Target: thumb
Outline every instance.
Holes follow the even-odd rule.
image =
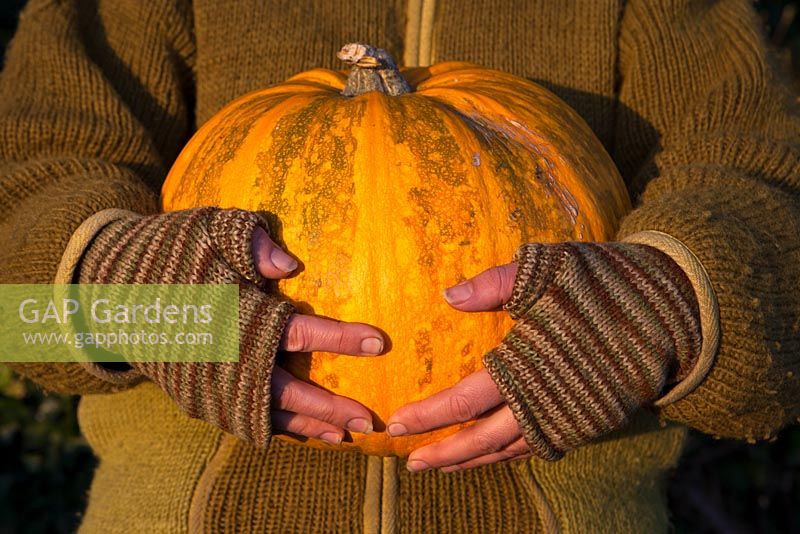
[[[258,226],[253,230],[252,241],[253,258],[257,271],[264,277],[270,279],[275,279],[284,278],[296,270],[298,266],[298,262],[281,249],[278,245],[274,243],[262,227]]]
[[[229,209],[203,208],[209,212],[208,232],[217,250],[236,271],[252,283],[260,284],[264,278],[271,279],[284,278],[298,267],[297,261],[278,247],[269,236],[266,227],[266,222],[255,212],[233,208]]]
[[[444,297],[451,306],[462,311],[487,311],[499,308],[510,299],[517,271],[517,263],[511,263],[486,270],[474,277],[449,288],[444,291]]]

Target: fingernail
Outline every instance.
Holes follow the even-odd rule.
[[[429,469],[431,467],[427,463],[421,460],[409,460],[406,466],[409,471],[413,472],[417,472]]]
[[[357,432],[365,434],[371,433],[373,429],[373,425],[369,420],[362,418],[355,418],[347,421],[346,428],[350,431]]]
[[[468,281],[465,281],[444,291],[444,297],[449,304],[457,305],[462,303],[469,299],[473,292],[472,282]]]
[[[381,353],[383,349],[383,341],[378,338],[370,337],[362,340],[360,348],[363,353],[369,354],[376,355]]]
[[[327,443],[334,445],[338,445],[342,442],[342,437],[338,433],[332,432],[327,432],[320,435],[319,438]]]
[[[456,465],[452,465],[454,466],[449,466],[441,468],[440,471],[443,473],[448,473],[455,472],[461,470],[461,467]]]
[[[408,431],[404,424],[398,423],[393,423],[388,425],[387,430],[388,434],[393,437],[405,435],[409,432]]]
[[[298,266],[297,261],[279,248],[275,247],[270,254],[270,259],[274,266],[283,271],[288,273],[294,271]]]

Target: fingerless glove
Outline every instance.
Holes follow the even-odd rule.
[[[94,239],[79,265],[78,278],[80,283],[109,284],[179,283],[184,284],[239,284],[239,314],[240,357],[237,363],[131,363],[132,367],[156,383],[191,417],[202,419],[259,446],[267,446],[271,434],[270,415],[271,377],[279,342],[289,316],[294,311],[291,305],[266,292],[267,281],[258,273],[253,260],[252,235],[257,226],[268,230],[265,222],[254,213],[235,209],[200,208],[145,217],[131,216],[107,225]]]
[[[519,248],[516,257],[518,269],[511,298],[504,307],[517,322],[499,346],[485,355],[484,363],[513,411],[534,454],[548,460],[558,459],[566,452],[623,426],[639,408],[657,399],[667,385],[680,380],[693,366],[700,352],[701,336],[698,305],[692,285],[685,274],[669,256],[650,246],[628,243],[589,243],[567,242],[555,244],[530,244]]]

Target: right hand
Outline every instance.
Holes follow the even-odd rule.
[[[198,208],[145,217],[132,214],[109,224],[93,239],[78,268],[78,282],[97,284],[239,284],[239,362],[218,363],[178,362],[131,362],[131,367],[158,385],[191,417],[199,418],[258,446],[266,447],[274,431],[316,438],[335,444],[341,442],[345,430],[368,433],[372,430],[372,416],[366,408],[353,400],[336,395],[297,379],[274,364],[277,351],[298,352],[323,351],[354,355],[377,355],[384,349],[383,335],[372,326],[295,313],[292,305],[267,290],[267,280],[285,278],[297,269],[297,262],[282,250],[269,238],[265,221],[254,213],[235,209]]]
[[[272,381],[272,419],[273,431],[320,439],[331,444],[339,444],[344,437],[344,429],[367,434],[373,430],[372,414],[362,405],[351,399],[337,395],[298,379],[282,368],[275,366]],[[280,349],[287,352],[306,352],[321,351],[352,355],[376,355],[383,351],[384,341],[380,331],[366,324],[343,322],[310,315],[291,314],[280,343]],[[279,279],[289,277],[297,267],[297,262],[273,242],[264,229],[257,227],[253,234],[253,250],[256,268],[261,275],[270,279]]]

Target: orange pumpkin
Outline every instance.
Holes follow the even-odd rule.
[[[402,455],[456,431],[459,425],[416,436],[389,438],[383,423],[401,405],[424,398],[451,385],[482,367],[481,356],[500,341],[512,324],[505,312],[463,313],[452,310],[442,298],[442,289],[493,266],[510,262],[520,243],[572,240],[601,241],[613,237],[618,221],[630,208],[625,187],[611,159],[585,123],[570,107],[544,88],[516,76],[456,61],[400,71],[409,84],[405,85],[388,56],[363,45],[349,45],[339,55],[355,64],[350,74],[320,69],[304,72],[274,86],[245,95],[223,108],[195,134],[175,163],[162,189],[164,211],[210,205],[241,208],[265,213],[275,238],[305,266],[296,277],[280,282],[280,290],[304,312],[373,324],[389,334],[390,350],[378,357],[355,357],[324,353],[288,356],[282,363],[295,375],[338,394],[355,399],[374,411],[376,431],[368,435],[355,434],[339,447],[381,456]],[[327,448],[331,446],[310,439],[306,444]]]

